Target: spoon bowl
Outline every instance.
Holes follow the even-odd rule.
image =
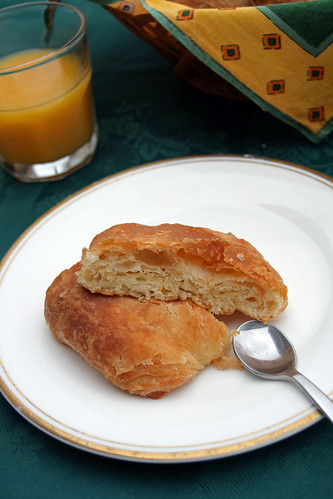
[[[295,369],[296,355],[294,347],[284,333],[271,323],[266,324],[259,321],[252,320],[244,323],[237,329],[237,333],[233,336],[232,343],[236,355],[245,368],[255,375],[268,379],[283,380],[288,380],[294,382],[328,418],[333,424],[333,402],[309,380]]]
[[[296,353],[294,348],[288,339],[277,327],[272,324],[267,324],[257,321],[248,321],[238,328],[238,334],[233,337],[233,344],[236,354],[246,368],[257,375],[268,378],[275,378],[278,376],[285,375],[295,368],[296,360]]]

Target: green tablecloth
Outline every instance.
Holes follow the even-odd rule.
[[[19,235],[40,216],[62,199],[94,181],[134,166],[167,158],[203,154],[249,154],[279,159],[300,164],[333,176],[333,135],[319,145],[315,145],[291,128],[263,112],[254,103],[224,101],[216,97],[205,95],[174,78],[171,66],[149,46],[135,37],[99,6],[83,0],[70,1],[87,14],[92,59],[94,68],[93,85],[100,131],[100,142],[96,156],[92,164],[60,182],[28,185],[19,183],[0,170],[0,254],[1,258]],[[269,447],[238,456],[200,463],[182,464],[142,464],[118,461],[89,454],[66,445],[44,434],[20,417],[4,399],[0,396],[0,497],[12,498],[80,497],[85,498],[115,497],[172,498],[182,497],[201,498],[265,497],[274,498],[332,498],[333,482],[333,428],[325,419],[299,434]],[[1,5],[11,3],[1,0]]]

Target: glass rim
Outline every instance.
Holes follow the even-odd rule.
[[[87,25],[86,18],[82,11],[76,7],[68,4],[54,1],[35,1],[31,2],[22,3],[0,8],[0,17],[3,12],[14,11],[20,8],[25,8],[35,6],[47,7],[50,6],[57,8],[64,8],[70,10],[76,14],[80,21],[80,25],[74,36],[58,48],[54,49],[53,47],[49,53],[45,55],[18,65],[0,68],[0,75],[7,75],[13,73],[18,72],[37,67],[58,57],[65,53],[79,42],[86,33]]]

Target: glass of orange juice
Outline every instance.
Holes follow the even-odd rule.
[[[64,3],[39,1],[11,6],[0,10],[0,162],[5,170],[14,177],[25,182],[47,181],[61,179],[91,161],[97,145],[98,135],[91,86],[91,76],[92,72],[86,30],[86,19],[79,9]]]

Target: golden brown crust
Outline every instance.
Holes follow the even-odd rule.
[[[165,224],[154,226],[129,223],[111,227],[94,238],[88,250],[83,250],[82,269],[78,274],[80,283],[91,291],[112,295],[127,295],[165,300],[182,299],[190,298],[215,314],[231,314],[237,309],[254,318],[266,321],[275,318],[287,305],[287,288],[279,274],[250,243],[231,234],[227,234],[204,228],[187,226],[179,224]]]
[[[182,251],[186,255],[200,261],[201,265],[217,272],[224,270],[232,270],[239,271],[257,280],[281,289],[285,287],[280,275],[275,270],[251,244],[243,239],[239,239],[231,233],[224,233],[211,230],[206,228],[187,226],[180,224],[163,224],[156,226],[149,226],[133,223],[129,223],[114,226],[95,236],[88,249],[98,255],[111,247],[125,249],[132,251],[145,249],[162,252],[164,250]]]
[[[113,297],[90,293],[77,282],[76,273],[80,268],[80,263],[61,273],[47,290],[45,302],[45,317],[51,331],[60,342],[67,344],[83,356],[88,363],[100,371],[111,383],[133,394],[154,398],[158,398],[193,378],[204,366],[226,355],[230,348],[230,341],[225,324],[217,320],[208,312],[190,301],[162,302],[155,301],[143,302],[131,297]]]

